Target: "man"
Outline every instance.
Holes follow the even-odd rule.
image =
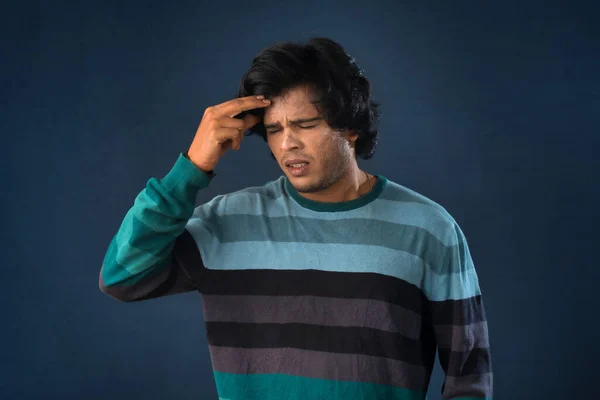
[[[271,399],[425,399],[437,348],[445,376],[442,397],[457,399],[492,398],[492,375],[486,318],[476,274],[463,231],[445,209],[428,198],[383,177],[360,170],[355,157],[371,158],[377,142],[378,105],[371,100],[370,85],[360,68],[338,43],[318,37],[305,44],[280,43],[259,54],[241,82],[238,98],[207,108],[189,150],[179,156],[171,170],[160,180],[152,178],[138,196],[108,248],[100,275],[100,289],[121,301],[136,301],[196,290],[203,296],[204,318],[216,385],[221,400]],[[214,170],[221,156],[230,149],[238,150],[246,131],[263,136],[284,174],[278,180],[215,198],[196,208],[195,196],[215,178]]]

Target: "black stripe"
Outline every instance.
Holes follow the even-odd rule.
[[[200,290],[202,294],[221,295],[265,295],[298,296],[307,295],[340,298],[359,299],[370,299],[383,301],[397,305],[420,314],[426,299],[418,287],[398,278],[375,273],[357,273],[310,270],[211,270],[207,269]]]
[[[486,314],[481,295],[459,300],[433,301],[429,301],[430,305],[432,317],[432,323],[435,325],[465,325],[479,322],[486,321]]]
[[[156,287],[151,290],[147,293],[132,300],[133,301],[141,301],[196,290],[198,290],[198,283],[201,279],[202,271],[205,271],[197,245],[193,237],[189,231],[185,229],[182,234],[177,237],[172,252],[160,263],[165,265],[148,275],[141,281],[132,285],[130,290],[139,290],[151,288],[151,286],[154,282],[158,282],[167,274],[166,279]]]
[[[490,349],[488,348],[475,348],[470,351],[462,352],[451,351],[448,349],[438,349],[441,367],[447,366],[444,369],[448,376],[457,377],[471,375],[478,375],[492,372],[491,368]]]
[[[337,327],[303,324],[263,324],[220,322],[206,322],[207,339],[210,345],[215,346],[250,348],[283,348],[288,347],[307,350],[352,354],[360,354],[384,357],[407,362],[414,365],[423,365],[431,359],[430,355],[435,353],[435,349],[420,347],[426,345],[425,342],[408,338],[402,335],[370,328],[350,327]]]
[[[204,265],[196,242],[190,231],[186,228],[180,236],[176,240],[174,247],[172,251],[173,263],[179,267],[190,282],[192,282],[196,288],[199,288],[200,282],[204,279],[204,275],[207,271]]]

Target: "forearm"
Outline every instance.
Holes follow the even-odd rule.
[[[434,327],[437,342],[440,363],[445,373],[445,379],[442,393],[443,399],[491,399],[493,388],[491,357],[488,332],[488,326],[481,296],[477,295],[473,297],[459,300],[450,300],[433,304],[435,322]]]
[[[477,276],[466,238],[458,225],[454,222],[448,229],[448,233],[444,241],[446,249],[438,263],[444,267],[427,275],[427,287],[434,289],[428,293],[432,318],[432,322],[437,344],[440,364],[445,373],[445,377],[442,395],[443,399],[491,399],[493,391],[492,369],[487,319]]]
[[[200,171],[181,155],[171,170],[163,179],[151,178],[143,191],[138,194],[133,205],[126,214],[117,232],[111,241],[104,258],[99,277],[99,286],[102,291],[120,300],[131,301],[144,296],[167,282],[172,286],[165,293],[190,290],[190,285],[181,273],[173,270],[175,246],[179,239],[178,247],[186,247],[186,251],[197,251],[189,239],[184,238],[186,224],[194,212],[195,202],[197,191],[209,185],[210,177]]]

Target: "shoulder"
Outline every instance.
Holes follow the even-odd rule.
[[[456,220],[444,206],[427,196],[405,186],[390,181],[385,190],[379,198],[382,202],[388,202],[392,211],[403,226],[410,226],[410,229],[403,229],[410,241],[416,244],[418,253],[427,263],[430,273],[426,275],[423,288],[428,298],[433,299],[462,298],[467,297],[478,291],[477,278],[474,274],[474,267],[466,237]],[[437,291],[440,287],[444,288],[441,293]],[[471,292],[464,292],[466,286]],[[446,294],[445,290],[451,291]]]
[[[388,214],[387,218],[391,221],[397,221],[403,225],[409,225],[423,230],[435,237],[446,245],[451,245],[455,243],[454,232],[457,224],[455,219],[443,205],[430,197],[413,189],[399,183],[386,179],[387,183],[384,189],[378,198],[377,204],[382,211]]]
[[[236,214],[254,214],[258,213],[271,202],[275,201],[283,195],[283,176],[262,185],[256,186],[251,186],[232,192],[216,196],[206,203],[195,208],[194,216],[207,218],[215,216],[222,216]]]

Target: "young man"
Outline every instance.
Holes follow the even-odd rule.
[[[109,246],[100,273],[100,290],[122,301],[136,301],[196,290],[203,296],[204,317],[217,389],[222,400],[313,399],[424,399],[437,352],[445,374],[443,397],[455,399],[492,398],[492,375],[486,318],[476,273],[463,232],[447,210],[430,199],[383,177],[360,170],[355,157],[371,158],[377,142],[378,105],[371,100],[370,85],[361,70],[340,45],[328,39],[316,38],[303,45],[284,42],[267,49],[257,56],[240,84],[239,98],[207,108],[191,145],[162,179],[151,178],[134,202]],[[277,180],[212,199],[205,204],[195,207],[196,194],[211,183],[218,160],[229,149],[238,150],[247,130],[264,138],[284,174]]]

